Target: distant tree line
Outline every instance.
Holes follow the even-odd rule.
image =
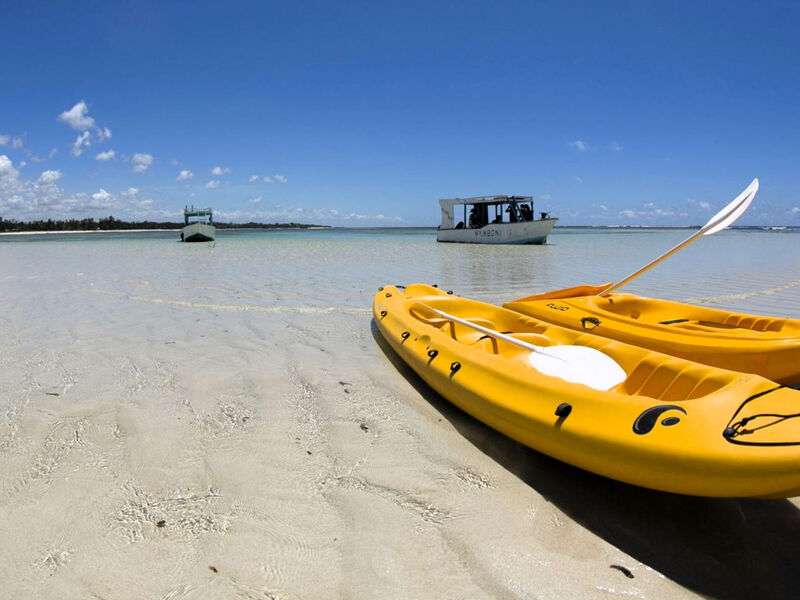
[[[49,219],[24,222],[15,220],[6,220],[0,217],[0,232],[75,231],[120,230],[142,229],[146,230],[165,229],[179,229],[184,226],[184,222],[173,222],[139,221],[135,222],[120,220],[112,216],[96,220],[92,218],[60,220]],[[270,224],[253,222],[243,223],[234,223],[214,222],[215,227],[219,229],[232,229],[281,228],[281,229],[319,227],[321,226],[297,223],[274,223]]]

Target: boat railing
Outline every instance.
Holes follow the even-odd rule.
[[[213,212],[211,208],[195,208],[193,204],[191,207],[187,206],[185,207],[183,212],[186,226],[191,222],[204,222],[209,224],[213,224]],[[189,219],[195,219],[192,221]]]

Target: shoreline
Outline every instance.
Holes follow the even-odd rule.
[[[22,231],[18,231],[0,232],[0,236],[27,235],[84,234],[125,233],[172,232],[179,233],[183,228],[169,229],[160,228],[148,229],[140,229],[118,229],[72,230]],[[336,228],[325,226],[310,226],[308,227],[247,227],[225,228],[216,227],[217,231],[225,231],[276,230],[280,231],[289,230],[321,230],[334,229]]]
[[[155,232],[177,232],[181,229],[116,229],[114,230],[75,230],[53,231],[26,231],[0,232],[0,236],[9,235],[35,235],[70,234],[80,234],[87,233],[91,234],[108,233],[132,233]]]

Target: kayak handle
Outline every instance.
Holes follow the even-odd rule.
[[[582,317],[581,322],[583,329],[593,329],[601,324],[600,320],[594,317]],[[591,324],[592,326],[591,328],[586,324]]]

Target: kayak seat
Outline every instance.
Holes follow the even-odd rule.
[[[728,330],[740,329],[757,332],[779,332],[786,323],[786,319],[780,319],[745,315],[731,314],[721,322],[704,320],[690,321],[686,319],[671,322],[676,323],[678,328],[701,331]],[[659,324],[669,324],[670,322],[663,322]]]
[[[677,326],[681,328],[732,329],[737,328],[762,332],[780,332],[787,323],[787,319],[732,313],[726,314],[722,311],[693,311],[689,314],[679,312],[672,317],[662,314],[656,322],[660,325]],[[619,298],[603,306],[604,310],[635,320],[658,317],[660,313],[647,310],[647,304],[642,298]],[[677,306],[676,310],[688,308]]]
[[[434,320],[420,320],[442,331],[455,340],[465,344],[474,344],[486,335],[472,328],[449,320],[444,318],[438,318]],[[488,321],[480,319],[470,319],[476,324],[484,327],[491,328],[493,324]]]
[[[699,365],[687,367],[685,362],[676,359],[665,361],[661,358],[647,357],[637,364],[626,380],[616,390],[630,395],[643,396],[673,402],[688,400],[704,396],[724,386],[729,382],[727,378],[716,376],[704,376],[705,367]]]
[[[724,325],[729,326],[757,331],[768,332],[766,331],[775,332],[781,331],[786,323],[786,319],[754,316],[750,315],[743,315],[732,313],[724,320]]]

